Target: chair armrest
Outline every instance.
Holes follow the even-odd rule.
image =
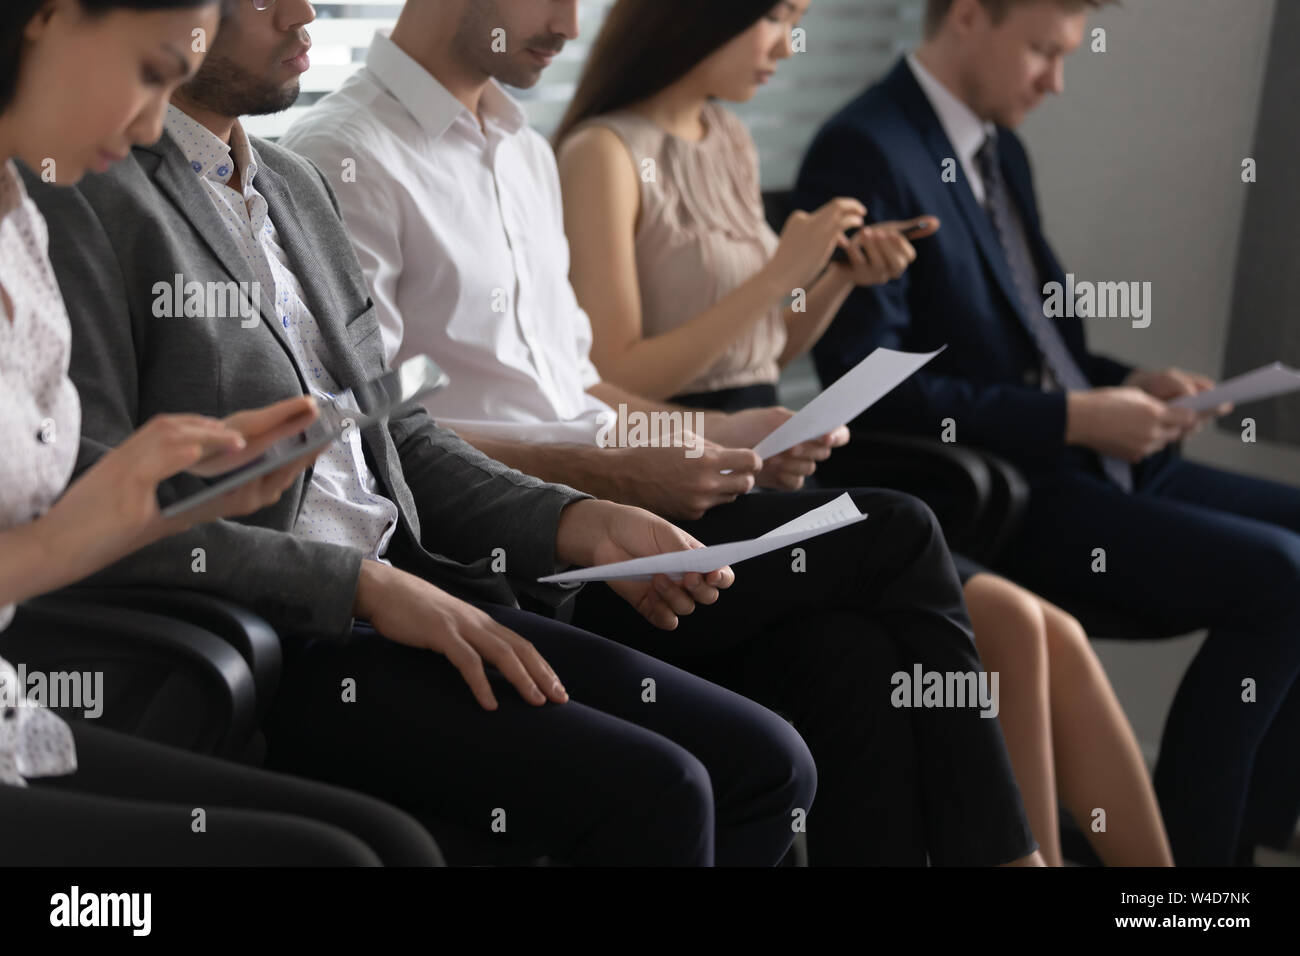
[[[206,592],[178,589],[144,588],[103,588],[71,587],[59,593],[67,599],[142,611],[180,620],[197,626],[223,639],[237,650],[251,670],[256,690],[257,717],[259,724],[278,690],[284,656],[278,634],[264,619],[243,606]]]
[[[94,707],[56,707],[67,719],[94,719],[99,726],[196,751],[228,756],[239,756],[257,728],[257,692],[253,673],[241,653],[225,640],[194,624],[134,609],[67,598],[62,592],[31,599],[20,605],[10,626],[0,634],[0,654],[16,666],[24,664],[28,672],[102,674]]]
[[[880,432],[854,431],[849,445],[818,465],[816,476],[820,485],[836,487],[874,486],[896,489],[914,495],[927,503],[936,514],[951,548],[978,559],[980,526],[993,492],[993,480],[984,458],[967,447],[944,443],[934,439]]]
[[[991,482],[991,491],[986,508],[975,536],[983,550],[970,556],[986,564],[993,564],[1000,555],[1006,544],[1021,525],[1030,500],[1030,487],[1028,481],[1016,467],[993,453],[981,449],[976,451],[988,469]]]

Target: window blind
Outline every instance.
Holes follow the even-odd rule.
[[[792,185],[803,151],[822,122],[869,83],[881,76],[900,54],[920,41],[923,0],[814,0],[801,24],[803,49],[783,64],[775,77],[748,103],[733,106],[752,132],[759,149],[764,189],[783,189]],[[349,3],[316,2],[317,20],[307,28],[313,39],[312,67],[302,78],[302,95],[293,109],[274,116],[249,118],[246,125],[250,132],[270,139],[282,134],[301,112],[342,83],[362,62],[375,29],[392,26],[402,6],[389,0],[355,0]],[[589,48],[613,0],[584,0],[580,7],[581,37],[568,45],[532,90],[511,90],[523,104],[531,123],[548,137],[567,106]]]

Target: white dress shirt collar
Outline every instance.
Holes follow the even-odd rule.
[[[974,157],[989,136],[997,136],[996,124],[981,121],[968,105],[952,92],[921,64],[913,52],[907,56],[907,62],[915,77],[934,109],[952,145],[964,162]]]
[[[428,135],[437,139],[459,118],[478,127],[478,121],[467,107],[463,104],[422,65],[392,41],[387,30],[376,31],[367,55],[366,67],[383,86],[416,120]],[[480,100],[479,113],[484,123],[493,123],[509,136],[526,126],[526,116],[517,102],[499,86],[495,80],[490,80]]]
[[[985,199],[985,189],[976,156],[987,138],[997,136],[997,128],[994,123],[981,121],[969,106],[951,91],[923,66],[913,52],[905,60],[930,103],[959,159],[975,199],[983,206]]]

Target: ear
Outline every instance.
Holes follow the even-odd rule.
[[[948,23],[958,36],[965,36],[971,33],[982,20],[988,20],[988,12],[980,0],[954,0],[948,16]]]
[[[67,0],[45,0],[24,27],[23,35],[25,42],[30,43],[36,42],[45,36],[49,29],[52,21],[56,14],[66,15],[70,13],[72,4]]]

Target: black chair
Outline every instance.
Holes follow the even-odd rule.
[[[152,589],[106,589],[70,588],[21,603],[11,624],[0,636],[0,653],[13,664],[48,673],[102,672],[104,701],[96,725],[189,750],[250,763],[260,763],[266,750],[260,727],[267,705],[274,697],[280,677],[281,651],[277,633],[258,616],[230,602],[199,592]],[[68,720],[83,719],[82,710],[64,707],[57,710]]]

